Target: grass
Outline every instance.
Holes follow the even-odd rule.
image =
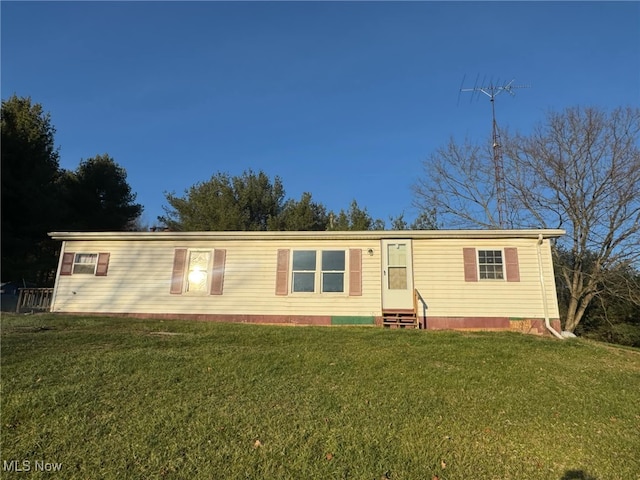
[[[561,341],[511,333],[432,332],[353,327],[287,327],[44,315],[26,316],[4,315],[1,321],[1,478],[25,478],[25,472],[15,472],[15,460],[40,478],[103,479],[265,479],[540,479],[577,480],[640,479],[640,352],[581,340]],[[35,461],[62,464],[59,472],[47,472]]]

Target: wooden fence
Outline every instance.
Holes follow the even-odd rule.
[[[45,312],[49,311],[53,294],[53,288],[23,288],[19,290],[19,295],[16,310],[17,313],[30,312]]]

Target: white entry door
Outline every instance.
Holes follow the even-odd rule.
[[[382,265],[382,310],[397,309],[413,309],[413,284],[412,261],[412,245],[410,239],[400,240],[395,239],[393,240],[381,240],[381,246],[383,262]]]

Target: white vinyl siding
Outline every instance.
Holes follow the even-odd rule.
[[[379,316],[381,312],[382,261],[380,239],[374,238],[316,238],[258,239],[254,238],[221,240],[191,239],[188,235],[165,239],[159,237],[121,240],[81,239],[64,241],[63,252],[110,252],[107,276],[58,274],[52,311],[57,312],[192,314],[206,314]],[[544,313],[537,257],[536,238],[414,238],[412,263],[406,266],[413,269],[414,285],[427,304],[427,317],[496,317],[544,318]],[[226,250],[223,280],[224,291],[216,295],[189,295],[171,294],[172,275],[176,249],[211,252],[211,263],[218,249]],[[345,251],[344,293],[321,294],[319,277],[314,286],[316,293],[292,294],[292,256],[294,251]],[[517,249],[519,281],[465,281],[465,264],[462,251],[470,248],[481,250],[502,249],[505,274],[508,268],[507,248]],[[550,318],[559,318],[549,239],[545,239],[541,246],[544,279]],[[359,271],[361,287],[357,296],[350,296],[348,290],[354,275],[349,275],[351,260],[358,257],[349,254],[351,249],[361,252]],[[276,287],[279,252],[287,252],[287,289],[281,293]],[[323,268],[321,264],[314,270],[320,277]],[[315,264],[322,261],[318,252]]]
[[[442,317],[498,317],[521,318],[544,318],[544,312],[537,257],[536,239],[507,239],[500,241],[493,239],[440,239],[424,241],[413,240],[414,284],[428,305],[427,316]],[[465,281],[465,268],[463,250],[473,246],[477,260],[478,252],[483,250],[494,251],[500,249],[502,253],[503,270],[506,270],[504,250],[508,247],[517,247],[519,280],[514,282],[485,280]],[[559,319],[549,240],[545,240],[542,246],[543,271],[550,317]]]
[[[110,251],[109,275],[98,281],[87,281],[87,276],[58,276],[56,294],[52,311],[65,312],[196,314],[297,315],[380,316],[380,260],[378,240],[340,240],[314,241],[293,239],[288,241],[234,240],[224,242],[169,240],[86,241],[78,240],[64,242],[66,251]],[[321,262],[321,251],[344,251],[347,266],[349,249],[361,249],[363,253],[361,269],[362,283],[360,296],[349,296],[347,272],[345,275],[343,292],[321,294],[319,282],[315,286],[317,293],[276,295],[276,282],[278,251],[283,248],[290,249],[290,253],[296,250],[318,251],[317,262]],[[217,249],[225,249],[224,294],[218,295],[170,294],[175,250],[184,248],[193,251],[209,251],[214,256]],[[291,282],[291,260],[289,266],[289,282]],[[374,251],[374,255],[367,255],[368,248]],[[321,263],[317,273],[319,279],[322,269]]]

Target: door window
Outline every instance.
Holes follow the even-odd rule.
[[[391,290],[402,290],[407,289],[407,244],[389,244],[387,247],[388,269],[388,288]]]

